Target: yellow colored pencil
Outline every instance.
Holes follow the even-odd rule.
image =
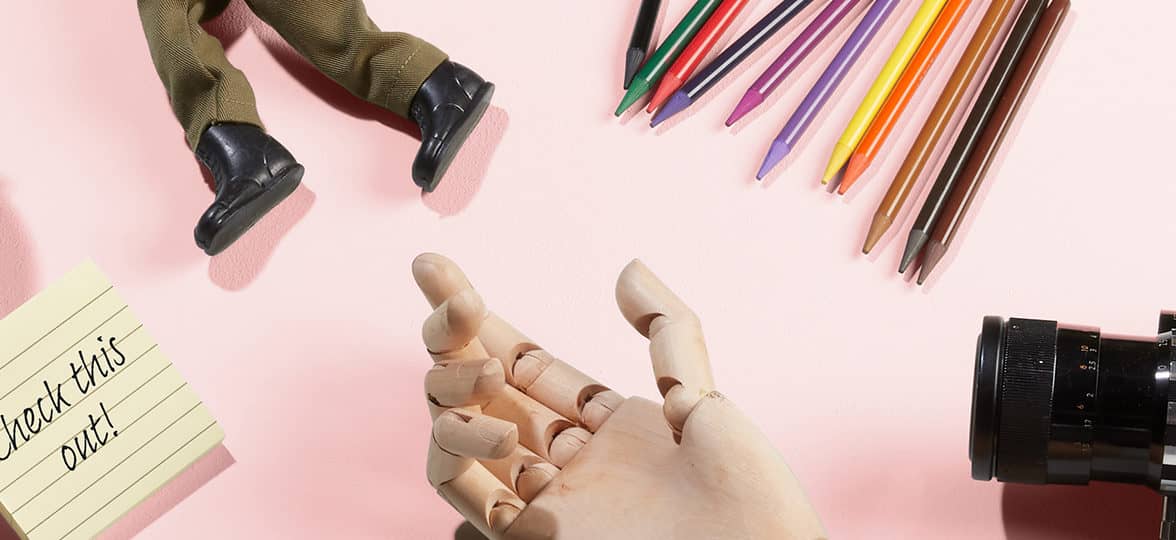
[[[948,0],[925,0],[917,12],[872,86],[836,145],[821,184],[827,184],[844,167],[863,138],[874,120],[945,5]]]

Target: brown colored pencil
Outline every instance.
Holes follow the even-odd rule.
[[[936,223],[926,250],[918,281],[921,285],[943,257],[959,230],[962,222],[995,157],[1042,65],[1070,7],[1070,0],[1053,0],[1036,26],[1025,52],[1016,65],[1009,84],[1000,99],[992,119],[987,125],[980,138],[976,150],[969,159],[960,181],[951,191],[943,214]]]
[[[893,223],[945,133],[956,110],[963,102],[969,88],[980,71],[988,52],[992,48],[1016,2],[1012,0],[993,0],[953,72],[942,93],[897,175],[891,184],[876,212],[862,251],[868,254]]]

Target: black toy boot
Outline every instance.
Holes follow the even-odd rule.
[[[426,192],[433,191],[472,130],[479,123],[493,95],[494,86],[466,67],[447,60],[435,69],[424,82],[411,103],[410,116],[420,125],[422,144],[412,167],[413,181]]]
[[[216,196],[214,202],[202,215],[195,229],[196,244],[210,256],[221,252],[252,227],[257,221],[289,195],[299,185],[304,169],[284,147],[258,127],[246,124],[223,123],[211,125],[203,132],[195,151],[197,158],[210,171],[215,183]]]

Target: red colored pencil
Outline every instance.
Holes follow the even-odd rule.
[[[678,90],[700,65],[703,59],[717,43],[719,39],[730,26],[749,2],[749,0],[724,0],[718,7],[664,75],[646,111],[652,113],[674,93]]]

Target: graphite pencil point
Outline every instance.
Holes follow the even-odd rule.
[[[916,229],[912,229],[908,237],[907,243],[899,267],[899,273],[905,273],[908,268],[912,264],[927,241],[929,236],[927,232]]]
[[[628,90],[634,77],[644,62],[646,56],[646,52],[639,48],[634,48],[630,47],[626,53],[625,70],[624,89]]]

